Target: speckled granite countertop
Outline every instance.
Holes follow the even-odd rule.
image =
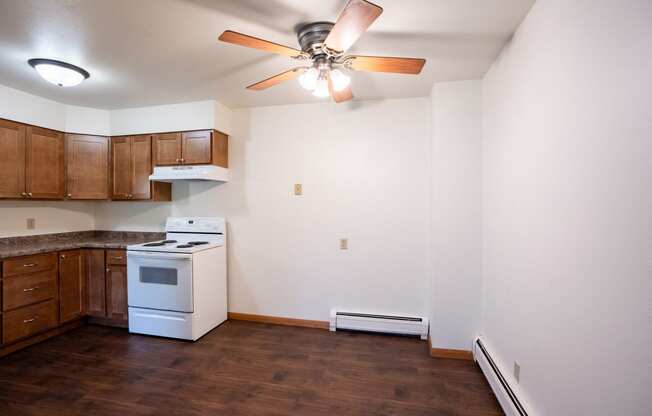
[[[73,232],[14,237],[0,238],[0,260],[13,257],[66,250],[82,248],[124,249],[129,245],[164,239],[166,233],[145,232],[102,231],[83,231],[79,232]]]

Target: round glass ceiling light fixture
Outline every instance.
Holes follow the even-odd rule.
[[[330,73],[330,77],[333,84],[333,89],[338,92],[344,90],[350,83],[350,77],[346,75],[338,69],[333,69]]]
[[[51,83],[61,87],[71,87],[79,84],[90,76],[89,72],[77,66],[57,60],[37,58],[28,60],[28,64],[33,67],[42,78]]]
[[[327,97],[330,95],[327,78],[323,77],[320,77],[317,81],[316,87],[313,92],[313,96],[322,98]]]
[[[302,87],[306,89],[311,91],[315,89],[317,85],[317,81],[319,77],[319,70],[313,67],[304,72],[299,78],[299,82]]]

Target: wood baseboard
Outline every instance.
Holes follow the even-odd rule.
[[[430,356],[434,358],[440,358],[455,359],[466,360],[473,361],[473,356],[472,352],[467,350],[451,349],[437,348],[433,348],[431,339],[429,336],[428,341]]]
[[[34,336],[0,348],[0,357],[2,357],[9,354],[32,345],[46,340],[50,338],[79,327],[84,324],[84,319],[79,319],[46,331]]]
[[[246,321],[281,325],[290,326],[311,328],[324,329],[329,330],[329,322],[327,321],[308,320],[291,318],[251,314],[232,312],[228,312],[228,319],[233,320]]]

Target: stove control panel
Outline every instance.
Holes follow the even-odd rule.
[[[166,222],[166,232],[204,233],[217,234],[224,234],[225,230],[225,219],[218,217],[169,217]]]

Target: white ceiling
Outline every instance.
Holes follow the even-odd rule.
[[[335,19],[347,0],[13,0],[0,0],[0,84],[69,104],[110,109],[209,99],[217,99],[231,108],[311,102],[317,101],[294,80],[264,91],[247,91],[245,86],[285,70],[296,64],[292,59],[219,42],[216,37],[227,28],[297,48],[294,28],[304,22]],[[483,76],[502,46],[525,16],[535,0],[376,0],[385,11],[352,49],[351,53],[427,58],[427,64],[419,76],[354,72],[352,88],[357,99],[412,97],[428,95],[433,82],[477,78]],[[25,62],[33,57],[60,59],[80,66],[91,72],[91,78],[77,87],[61,88],[45,83]]]

